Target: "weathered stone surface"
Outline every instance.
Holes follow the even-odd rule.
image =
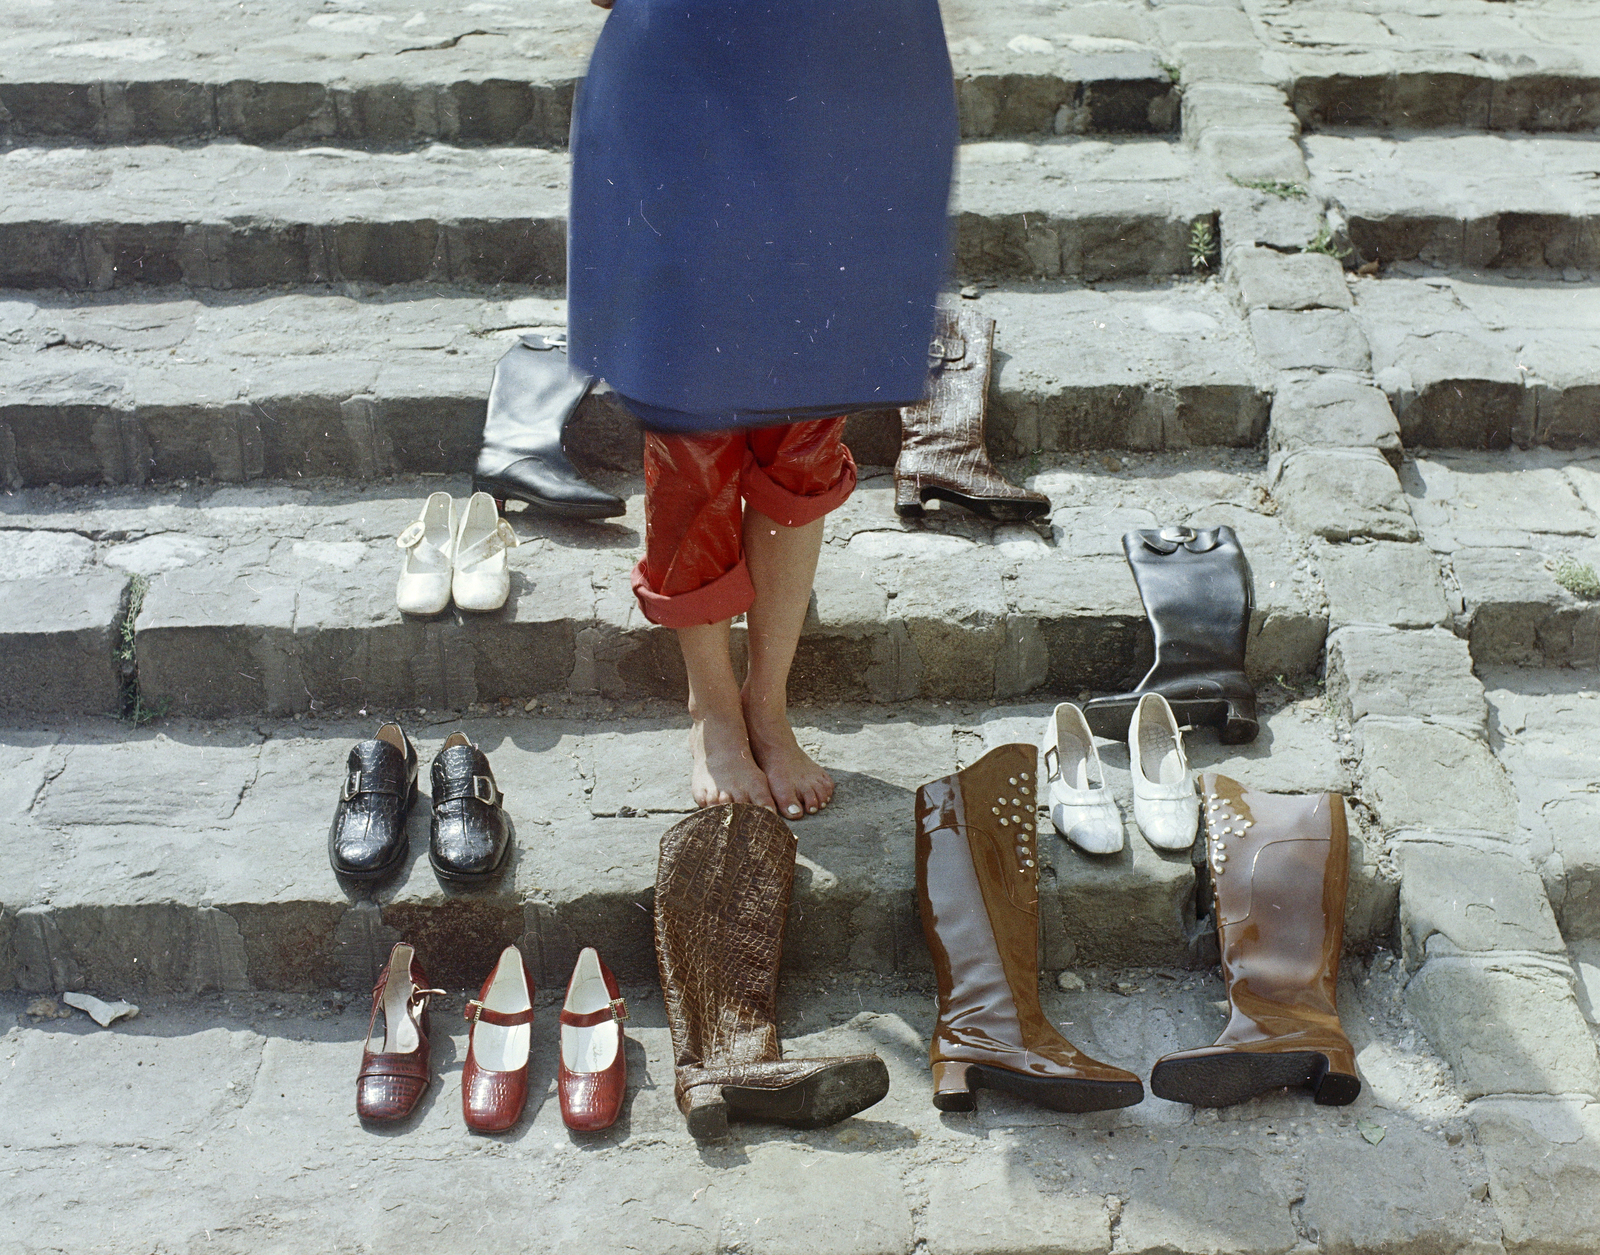
[[[1236,288],[1241,306],[1247,311],[1262,309],[1295,311],[1313,309],[1350,309],[1353,303],[1342,269],[1335,259],[1325,254],[1311,253],[1286,254],[1263,248],[1247,248],[1235,251],[1227,258],[1227,276]]]
[[[1258,127],[1211,126],[1198,138],[1197,150],[1217,175],[1243,182],[1266,181],[1309,184],[1310,175],[1301,147],[1287,126],[1274,124]]]
[[[69,714],[113,714],[119,711],[121,676],[115,652],[122,644],[118,627],[129,581],[124,572],[101,569],[70,575],[48,575],[0,583],[0,637],[6,644],[0,651],[0,709],[9,713],[46,710]]]
[[[1169,1183],[1163,1197],[1142,1194],[1124,1202],[1120,1234],[1129,1250],[1152,1254],[1180,1251],[1197,1255],[1218,1255],[1241,1250],[1278,1255],[1296,1246],[1296,1234],[1271,1167],[1255,1149],[1241,1146],[1221,1152],[1199,1147],[1176,1147],[1169,1144],[1165,1149],[1162,1177]],[[1174,1198],[1192,1198],[1194,1206],[1176,1208],[1171,1205]]]
[[[1254,308],[1248,320],[1258,351],[1264,360],[1281,370],[1300,369],[1366,371],[1370,364],[1367,343],[1351,314],[1339,309],[1304,309]]]
[[[1583,1098],[1530,1099],[1505,1097],[1479,1100],[1471,1108],[1471,1121],[1488,1168],[1490,1189],[1503,1229],[1505,1249],[1513,1255],[1582,1255],[1600,1245],[1600,1103]]]
[[[1274,399],[1269,434],[1269,447],[1272,452],[1292,452],[1300,449],[1370,447],[1379,450],[1393,465],[1398,465],[1402,452],[1399,425],[1383,393],[1369,384],[1346,374],[1296,374],[1281,377]]]
[[[1329,635],[1327,659],[1328,699],[1353,722],[1372,714],[1396,717],[1414,717],[1449,724],[1487,740],[1487,712],[1482,685],[1472,673],[1472,660],[1466,642],[1445,629],[1400,630],[1384,627],[1346,627]]]
[[[1001,1164],[991,1159],[939,1165],[927,1174],[928,1207],[921,1224],[929,1255],[990,1255],[997,1251],[1027,1255],[1106,1255],[1111,1250],[1110,1217],[1104,1198],[1044,1190],[1030,1166]],[[980,1197],[984,1205],[973,1206]]]
[[[1394,854],[1401,874],[1400,911],[1402,949],[1408,965],[1416,969],[1429,957],[1469,952],[1528,951],[1564,957],[1567,950],[1537,873],[1521,852],[1463,841],[1417,839],[1399,843]]]
[[[1406,541],[1417,539],[1417,530],[1394,470],[1376,450],[1335,450],[1307,449],[1275,456],[1272,490],[1289,522],[1301,530],[1324,539],[1342,541],[1357,537]]]
[[[1462,548],[1453,554],[1450,561],[1469,618],[1468,637],[1477,665],[1510,664],[1525,666],[1589,666],[1600,660],[1600,603],[1578,598],[1556,583],[1548,567],[1547,553],[1509,548]]]
[[[1529,853],[1539,868],[1562,931],[1569,941],[1600,939],[1600,795],[1594,791],[1594,746],[1600,734],[1600,707],[1591,670],[1516,670],[1491,671],[1486,682],[1492,711],[1495,749],[1516,788],[1520,828],[1527,834]]]
[[[1583,483],[1584,467],[1569,455],[1539,449],[1498,454],[1462,452],[1433,454],[1415,459],[1405,467],[1405,482],[1414,513],[1429,545],[1442,553],[1463,548],[1553,546],[1555,537],[1591,537],[1600,531],[1600,518],[1585,503],[1573,482]]]
[[[1408,985],[1407,1002],[1436,1048],[1450,1064],[1462,1093],[1469,1099],[1498,1094],[1543,1094],[1594,1093],[1600,1086],[1600,1063],[1594,1039],[1577,1008],[1566,963],[1513,958],[1435,957],[1427,960]]]
[[[1516,795],[1502,768],[1481,740],[1465,733],[1412,718],[1402,719],[1373,715],[1362,720],[1355,728],[1356,746],[1360,754],[1364,796],[1374,808],[1386,833],[1409,829],[1438,830],[1462,829],[1508,834],[1516,830]]]
[[[1318,548],[1318,563],[1327,595],[1331,630],[1351,624],[1385,624],[1399,628],[1432,627],[1446,622],[1451,618],[1436,559],[1424,546],[1379,541],[1362,544],[1355,543],[1325,545]]]

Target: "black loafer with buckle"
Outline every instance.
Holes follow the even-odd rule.
[[[431,772],[433,803],[429,860],[440,879],[453,883],[476,884],[492,878],[502,866],[509,844],[508,826],[501,804],[503,796],[495,783],[487,757],[460,732],[450,735],[433,763]]]
[[[406,820],[417,795],[418,751],[397,724],[385,724],[371,740],[359,742],[349,753],[344,780],[329,837],[329,860],[336,874],[358,881],[376,880],[390,873],[403,862],[407,851]]]

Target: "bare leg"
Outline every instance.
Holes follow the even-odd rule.
[[[831,799],[835,785],[826,772],[800,748],[786,714],[788,676],[809,602],[825,525],[821,518],[797,527],[784,527],[748,506],[744,516],[744,549],[750,577],[757,595],[748,613],[749,669],[742,691],[744,721],[754,759],[763,770],[779,813],[790,818],[815,813]]]
[[[755,760],[746,730],[739,689],[729,656],[730,619],[716,623],[676,629],[688,676],[690,713],[693,723],[689,739],[693,761],[691,785],[693,799],[699,807],[742,801],[775,810],[767,779]]]

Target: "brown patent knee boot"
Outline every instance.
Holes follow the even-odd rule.
[[[1083,1112],[1128,1106],[1143,1100],[1143,1085],[1136,1075],[1092,1059],[1067,1041],[1045,1017],[1038,997],[1038,905],[1035,824],[1038,805],[1037,752],[1034,746],[1015,744],[996,748],[965,770],[923,786],[916,794],[917,886],[921,916],[937,979],[938,1019],[930,1051],[937,1109],[949,1111],[972,1111],[978,1086],[1004,1090],[1053,1109]]]
[[[1313,1089],[1317,1104],[1345,1105],[1361,1091],[1352,1048],[1339,1023],[1336,995],[1348,875],[1348,835],[1343,799],[1339,794],[1292,796],[1251,791],[1228,777],[1206,772],[1201,778],[1214,906],[1231,1018],[1215,1045],[1166,1055],[1155,1064],[1150,1087],[1158,1097],[1208,1107],[1226,1106],[1278,1087],[1295,1086]]]
[[[675,1097],[695,1138],[726,1137],[729,1118],[766,1120],[809,1129],[833,1124],[881,1100],[890,1085],[886,1067],[876,1054],[784,1060],[777,1031],[776,996],[782,937],[792,886],[797,841],[775,814],[753,805],[733,804],[700,809],[669,830],[662,839],[655,897],[656,948],[675,1060]]]

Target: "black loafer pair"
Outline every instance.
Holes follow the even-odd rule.
[[[407,853],[406,820],[417,796],[418,755],[415,746],[396,724],[387,724],[370,740],[359,743],[351,751],[329,838],[330,863],[337,874],[356,881],[376,881],[395,871]],[[503,800],[486,756],[459,731],[448,738],[431,768],[433,805],[429,859],[438,877],[450,883],[477,884],[492,878],[503,864],[509,845],[509,829],[501,804]]]

